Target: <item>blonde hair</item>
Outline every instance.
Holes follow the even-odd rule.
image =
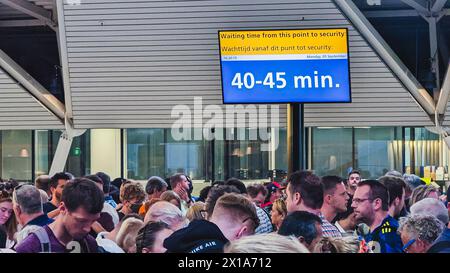
[[[428,197],[430,193],[435,192],[439,195],[439,189],[431,185],[422,185],[417,187],[412,191],[412,193],[410,199],[410,206]]]
[[[195,202],[188,210],[186,216],[187,217],[189,221],[197,220],[201,220],[205,219],[204,214],[203,216],[202,212],[205,212],[205,203],[201,202]]]
[[[287,214],[287,210],[286,203],[283,199],[279,198],[281,199],[276,199],[273,203],[273,208],[280,214],[284,216],[288,215]]]
[[[136,251],[136,238],[139,231],[144,225],[144,223],[142,220],[135,218],[127,218],[121,225],[116,237],[116,242],[118,246],[122,248],[125,252],[130,253],[135,253]]]
[[[156,222],[161,221],[165,223],[171,227],[171,229],[175,229],[187,226],[189,222],[183,214],[180,209],[173,204],[167,201],[159,201],[151,206],[147,212],[145,216],[144,223],[146,224],[152,221]]]
[[[275,233],[271,233],[267,234],[261,234],[249,236],[244,237],[238,240],[233,241],[227,244],[224,249],[224,253],[309,253],[308,249],[294,237],[283,236]]]
[[[357,237],[353,236],[347,236],[341,238],[327,237],[323,237],[315,246],[313,252],[316,253],[358,253],[359,249],[359,241]]]
[[[178,203],[178,208],[181,209],[181,199],[179,195],[176,192],[169,190],[161,194],[160,199],[164,201],[170,202],[172,200],[176,200]]]

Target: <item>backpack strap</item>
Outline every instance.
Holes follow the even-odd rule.
[[[438,253],[446,249],[450,249],[450,241],[442,241],[433,245],[427,252],[428,253]]]
[[[33,232],[32,233],[36,235],[40,242],[41,246],[41,252],[44,253],[50,253],[51,251],[51,246],[49,237],[47,231],[45,230],[46,229],[42,227]]]

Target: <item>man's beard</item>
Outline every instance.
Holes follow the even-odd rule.
[[[360,214],[360,217],[358,217],[355,219],[358,224],[359,224],[363,223],[368,225],[369,227],[372,224],[373,220],[371,217],[366,216],[362,215],[362,217]]]
[[[61,194],[57,192],[55,192],[55,196],[56,200],[58,203],[62,201],[61,200],[62,194]]]

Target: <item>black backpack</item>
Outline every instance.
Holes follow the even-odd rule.
[[[7,237],[7,233],[5,232],[1,226],[0,227],[0,249],[5,248],[6,246]]]

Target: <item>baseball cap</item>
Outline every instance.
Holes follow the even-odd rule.
[[[284,186],[277,182],[270,182],[266,187],[269,193],[272,193],[279,189],[282,190],[280,189],[284,189],[287,187],[285,186]]]

